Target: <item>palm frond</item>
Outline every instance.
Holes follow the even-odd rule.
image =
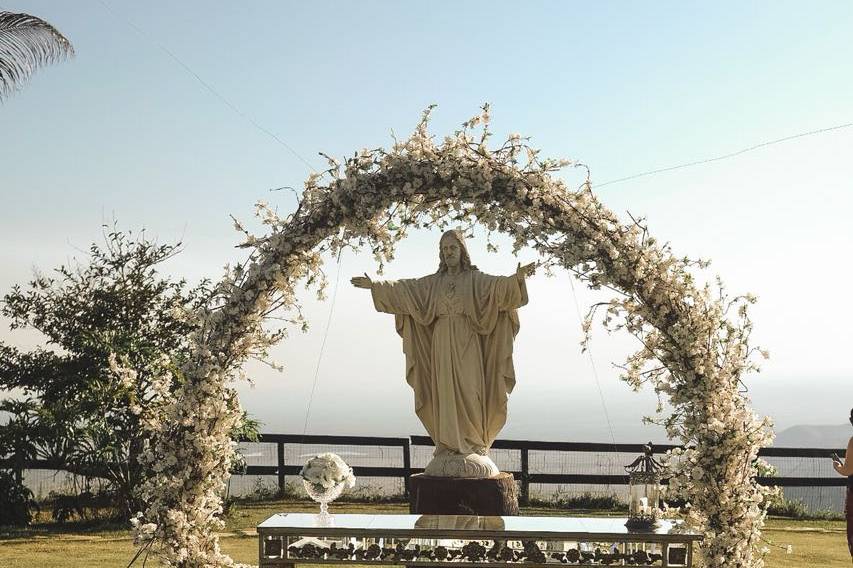
[[[74,54],[74,50],[70,41],[51,25],[42,19],[26,14],[0,11],[0,101],[7,97],[29,79],[36,69],[45,65],[56,62]]]

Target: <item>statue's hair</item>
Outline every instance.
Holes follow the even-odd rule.
[[[462,231],[458,230],[448,230],[443,233],[439,242],[439,255],[440,261],[437,273],[445,273],[448,269],[444,259],[440,244],[446,237],[451,237],[455,238],[460,246],[461,251],[460,262],[460,266],[461,270],[479,270],[476,266],[472,264],[467,248]]]

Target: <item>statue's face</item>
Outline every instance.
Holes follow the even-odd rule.
[[[455,238],[449,237],[441,239],[440,246],[440,252],[445,264],[449,267],[458,267],[461,261],[461,246]]]

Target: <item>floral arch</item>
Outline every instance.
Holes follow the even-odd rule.
[[[622,378],[635,389],[649,383],[664,399],[672,413],[661,417],[671,437],[683,443],[669,484],[692,504],[690,518],[707,532],[700,554],[707,566],[763,567],[760,537],[770,490],[757,484],[759,449],[770,442],[769,420],[755,417],[739,387],[744,374],[757,369],[750,341],[749,296],[728,297],[720,285],[698,287],[690,270],[706,264],[674,257],[668,247],[652,238],[641,220],[624,223],[596,199],[588,182],[574,192],[552,174],[575,163],[543,159],[519,135],[511,135],[501,146],[489,148],[488,105],[482,114],[464,123],[461,129],[437,144],[427,130],[430,108],[408,140],[396,141],[391,149],[362,150],[340,164],[329,158],[330,169],[308,177],[296,211],[282,219],[266,206],[259,206],[259,215],[270,231],[263,238],[247,234],[244,246],[252,250],[247,264],[233,268],[217,289],[215,305],[200,315],[193,360],[166,373],[157,385],[158,411],[142,420],[152,442],[143,457],[152,475],[142,489],[147,508],[134,522],[137,537],[149,546],[156,541],[167,564],[182,567],[230,566],[235,563],[220,550],[216,533],[221,527],[222,495],[235,452],[229,435],[241,422],[242,412],[231,382],[248,356],[262,356],[285,333],[265,331],[264,320],[273,310],[284,310],[294,322],[301,320],[295,289],[303,281],[323,291],[322,253],[369,246],[380,266],[393,258],[394,248],[410,228],[472,222],[513,237],[515,251],[527,245],[538,252],[544,264],[572,271],[593,288],[612,288],[615,298],[601,307],[607,329],[625,329],[639,340],[641,348],[626,360]],[[595,315],[594,309],[583,324],[587,333]]]

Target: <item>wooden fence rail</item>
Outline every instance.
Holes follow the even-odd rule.
[[[427,436],[392,437],[268,434],[261,434],[257,443],[276,444],[276,465],[249,465],[246,470],[246,475],[277,476],[279,492],[284,492],[286,476],[297,476],[303,464],[287,464],[285,457],[285,445],[344,445],[400,448],[402,453],[400,467],[353,466],[354,473],[359,477],[402,478],[406,497],[409,493],[409,476],[424,470],[411,466],[411,446],[433,446],[432,440]],[[547,484],[593,484],[614,485],[627,484],[627,475],[599,474],[560,474],[530,473],[530,451],[618,453],[639,454],[643,452],[644,444],[624,444],[573,442],[558,442],[515,440],[496,440],[491,448],[519,451],[520,457],[520,471],[510,471],[521,486],[521,504],[528,504],[530,483]],[[847,482],[846,478],[839,477],[760,477],[759,482],[766,485],[786,487],[844,487]],[[830,458],[833,453],[844,456],[845,449],[793,448],[764,448],[758,455],[766,457],[815,458]],[[0,468],[14,469],[17,475],[22,475],[22,469],[63,469],[57,462],[49,460],[20,460],[13,458],[0,461]],[[655,453],[663,453],[677,446],[660,444],[654,446]]]

